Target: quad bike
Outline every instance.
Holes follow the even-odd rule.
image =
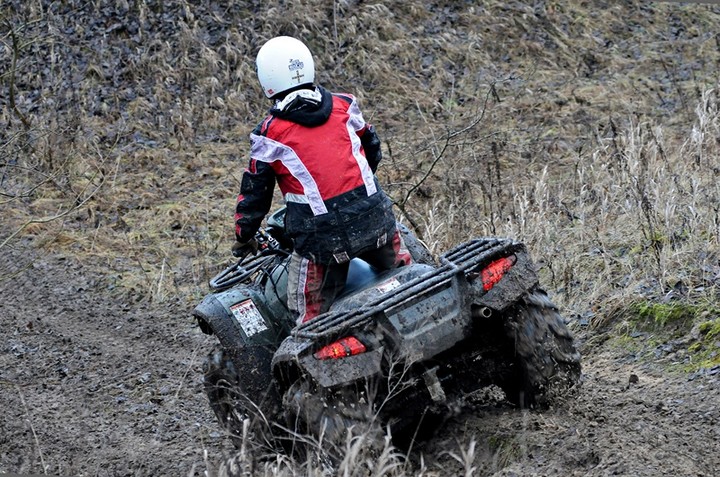
[[[256,235],[261,251],[255,255],[248,255],[210,280],[212,291],[193,311],[203,332],[217,336],[220,346],[206,359],[204,384],[211,406],[222,426],[239,442],[244,435],[287,450],[294,436],[309,435],[341,447],[349,436],[390,428],[394,441],[409,442],[426,425],[473,401],[473,396],[491,387],[502,389],[507,401],[523,407],[539,406],[578,383],[581,371],[580,356],[565,322],[539,285],[535,268],[523,244],[508,239],[480,238],[466,242],[443,254],[437,265],[425,247],[405,228],[398,224],[415,264],[380,273],[358,259],[352,260],[346,288],[327,313],[296,327],[286,306],[287,267],[292,247],[284,232],[284,208],[269,217],[267,226]]]

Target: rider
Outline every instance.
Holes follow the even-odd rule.
[[[286,233],[294,240],[294,250],[289,264],[288,287],[288,307],[299,324],[326,312],[345,284],[350,260],[357,256],[379,269],[384,270],[411,263],[411,259],[397,227],[391,201],[381,189],[374,174],[381,159],[380,141],[373,126],[365,122],[355,99],[351,94],[332,93],[315,83],[314,59],[304,43],[292,37],[280,36],[267,41],[259,50],[256,60],[258,78],[266,96],[275,102],[269,114],[251,133],[250,162],[244,173],[235,211],[236,241],[232,252],[238,256],[244,251],[258,248],[253,238],[270,209],[276,180],[287,207],[285,222]]]

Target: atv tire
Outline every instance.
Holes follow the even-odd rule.
[[[505,326],[506,335],[513,341],[515,348],[515,359],[520,372],[520,381],[507,382],[502,386],[508,400],[523,407],[545,407],[578,383],[581,375],[580,355],[576,349],[573,338],[558,310],[542,289],[536,289],[529,292],[522,298],[521,303],[509,311]]]
[[[209,400],[210,405],[220,424],[229,434],[234,445],[238,448],[242,446],[244,440],[249,439],[279,450],[281,444],[279,428],[276,424],[283,417],[279,397],[274,385],[263,393],[257,393],[242,384],[243,380],[234,362],[223,349],[218,348],[209,354],[204,364],[204,388]],[[258,349],[247,348],[238,352],[240,358]],[[250,363],[253,358],[245,356]]]
[[[371,452],[382,447],[382,429],[363,393],[357,393],[350,389],[344,389],[334,393],[315,390],[311,382],[301,378],[292,385],[284,395],[283,403],[286,418],[289,428],[312,436],[327,453],[332,460],[338,462],[343,459],[352,440],[356,438],[362,439],[362,448]]]

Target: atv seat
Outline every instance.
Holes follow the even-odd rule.
[[[355,258],[350,261],[349,269],[345,286],[339,295],[338,298],[349,295],[363,288],[377,278],[380,272],[366,262],[359,258]]]

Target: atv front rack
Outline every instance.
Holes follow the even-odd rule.
[[[234,265],[227,268],[218,274],[209,281],[209,285],[213,291],[222,291],[236,284],[251,278],[259,271],[270,265],[273,261],[278,258],[274,255],[257,255],[244,258]]]
[[[392,294],[385,294],[371,300],[363,306],[348,311],[328,312],[298,326],[293,330],[293,334],[299,338],[328,340],[341,337],[350,330],[364,325],[379,313],[421,295],[431,293],[435,290],[444,286],[457,274],[469,271],[479,266],[487,264],[496,259],[514,252],[523,245],[510,239],[480,238],[462,244],[440,256],[441,266],[394,289]]]

